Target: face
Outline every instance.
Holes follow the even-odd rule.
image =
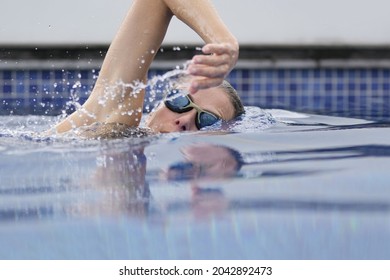
[[[170,180],[185,179],[216,179],[230,177],[237,173],[239,166],[238,160],[233,155],[228,148],[211,144],[201,144],[188,145],[181,150],[186,160],[170,166],[170,167],[165,174],[166,178]]]
[[[145,124],[154,131],[164,133],[186,131],[197,131],[198,129],[196,126],[195,121],[197,110],[193,109],[187,112],[181,113],[177,113],[170,110],[162,103],[154,112],[150,114]],[[224,120],[231,120],[234,115],[234,109],[227,94],[220,88],[212,88],[208,89],[202,90],[191,96],[193,102],[200,108],[210,112]]]

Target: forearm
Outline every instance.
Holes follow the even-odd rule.
[[[156,54],[160,47],[172,16],[171,12],[161,0],[134,0],[132,5],[122,24],[110,46],[101,69],[97,83],[97,94],[101,99],[102,92],[98,88],[103,88],[109,85],[114,85],[120,82],[133,85],[137,82],[145,82],[145,78],[152,62]],[[123,98],[116,98],[113,100],[106,100],[113,104],[108,104],[104,108],[96,109],[96,102],[89,102],[86,106],[94,106],[93,111],[98,111],[100,115],[99,119],[105,118],[104,122],[119,122],[134,126],[138,126],[141,116],[140,109],[142,110],[144,98],[144,90],[133,91],[131,87],[123,89],[119,87],[116,87],[118,97],[124,94]],[[108,118],[104,117],[109,114]]]
[[[238,44],[236,39],[223,22],[210,0],[189,0],[185,1],[181,0],[163,0],[172,13],[179,19],[185,23],[190,27],[207,43],[225,43]]]
[[[99,79],[111,82],[116,82],[120,80],[127,83],[131,83],[137,80],[142,80],[146,75],[150,65],[157,51],[160,47],[172,16],[171,12],[161,0],[134,0],[132,5],[122,24],[110,46],[100,72]]]

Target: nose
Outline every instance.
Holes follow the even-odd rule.
[[[196,112],[195,110],[191,110],[191,111],[184,113],[180,114],[174,121],[174,124],[177,129],[177,131],[187,131],[194,130],[195,125],[194,121]]]

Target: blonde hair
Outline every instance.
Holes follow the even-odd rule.
[[[235,118],[239,116],[244,113],[245,113],[245,110],[241,100],[237,92],[230,83],[226,80],[224,80],[222,84],[218,87],[220,88],[227,94],[234,109],[234,114],[233,118]]]

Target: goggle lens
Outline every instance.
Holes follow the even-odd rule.
[[[170,110],[177,113],[182,113],[190,111],[194,108],[197,112],[195,122],[195,124],[199,130],[205,127],[210,126],[214,124],[220,120],[220,118],[213,114],[209,112],[203,110],[196,106],[188,95],[182,95],[170,100],[165,100],[164,105]]]

